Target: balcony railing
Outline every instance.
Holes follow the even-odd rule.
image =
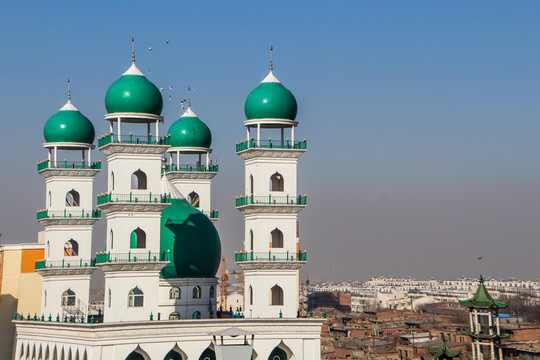
[[[170,252],[166,251],[158,252],[138,252],[118,253],[103,252],[96,254],[95,263],[109,263],[144,262],[148,262],[169,261]]]
[[[97,218],[101,218],[101,210],[94,210],[90,211],[80,210],[67,210],[54,211],[44,209],[46,210],[41,210],[37,212],[37,220],[48,218],[72,218],[76,219]]]
[[[97,196],[97,205],[119,202],[120,203],[170,203],[170,196],[168,195],[164,196],[159,194],[157,195],[151,193],[143,194],[132,194],[134,193],[127,194],[105,193]]]
[[[53,169],[101,169],[102,167],[101,161],[95,162],[76,162],[64,160],[65,161],[59,161],[55,162],[50,160],[45,160],[37,163],[37,171],[39,171],[50,168]]]
[[[172,164],[167,166],[167,172],[174,171],[197,172],[216,172],[216,174],[219,170],[219,166],[218,164],[212,165],[206,165],[202,164],[198,165],[188,164],[180,165]]]
[[[270,195],[266,196],[256,196],[251,195],[243,197],[238,197],[235,199],[237,207],[240,206],[255,204],[268,205],[307,205],[307,197],[305,194],[304,196],[300,195],[296,197],[284,196],[274,196]]]
[[[245,252],[235,253],[235,262],[254,261],[307,261],[307,251],[295,253],[291,252],[279,252],[271,250],[267,252]]]
[[[164,136],[140,135],[135,135],[131,134],[127,135],[121,135],[119,136],[111,133],[98,138],[98,147],[100,147],[112,143],[130,144],[151,145],[170,145],[169,136]]]
[[[246,150],[251,148],[280,149],[307,149],[307,140],[295,141],[293,142],[288,139],[283,141],[279,140],[262,140],[258,141],[254,139],[250,139],[236,144],[236,152]]]
[[[94,259],[65,259],[61,260],[54,261],[46,260],[40,260],[35,262],[35,270],[42,269],[47,269],[70,268],[77,268],[90,267],[94,267],[96,263]]]

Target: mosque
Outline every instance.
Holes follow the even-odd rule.
[[[245,104],[246,139],[236,144],[236,153],[245,162],[245,192],[236,198],[236,207],[245,217],[245,244],[235,255],[235,261],[244,271],[244,308],[234,316],[217,306],[217,274],[221,257],[221,241],[214,224],[219,214],[211,208],[211,183],[220,166],[211,160],[212,133],[208,127],[195,113],[189,101],[183,115],[170,126],[167,134],[161,134],[163,100],[160,90],[137,68],[133,52],[131,66],[106,92],[105,103],[110,132],[98,138],[97,147],[107,158],[107,166],[92,161],[95,133],[92,123],[72,104],[69,90],[67,103],[45,123],[44,134],[47,159],[38,164],[38,172],[45,180],[46,207],[37,213],[37,220],[44,228],[44,259],[35,262],[35,270],[42,278],[41,313],[32,319],[23,314],[13,314],[16,333],[13,355],[15,360],[100,360],[104,359],[201,360],[255,359],[262,360],[320,360],[320,335],[323,319],[299,318],[299,270],[307,259],[307,253],[300,246],[297,230],[298,213],[306,206],[306,196],[297,193],[297,161],[306,150],[307,140],[295,140],[297,105],[294,95],[274,76],[271,63],[269,75],[248,95]],[[105,273],[103,313],[98,315],[89,314],[90,277],[99,268]],[[91,251],[93,225],[106,217],[106,249],[94,255]],[[107,177],[107,192],[97,195],[97,209],[93,205],[93,180],[103,170]],[[269,133],[280,133],[279,139],[269,139]]]

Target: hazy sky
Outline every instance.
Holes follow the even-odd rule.
[[[221,210],[218,227],[227,261],[232,264],[234,250],[242,249],[243,217],[234,207],[234,197],[243,191],[243,161],[235,155],[235,143],[245,137],[243,106],[246,96],[267,74],[270,44],[274,45],[275,75],[294,93],[299,103],[297,137],[308,139],[308,152],[300,158],[298,192],[308,194],[308,206],[301,214],[301,247],[308,250],[309,263],[302,270],[313,280],[365,280],[375,275],[413,276],[417,278],[471,276],[517,277],[532,280],[540,277],[540,121],[540,3],[535,1],[474,2],[406,1],[102,1],[82,2],[4,1],[0,13],[0,95],[1,113],[0,152],[0,230],[3,242],[33,242],[41,227],[35,220],[35,211],[45,207],[45,184],[34,164],[46,158],[42,132],[45,121],[65,103],[67,77],[72,79],[72,102],[93,121],[98,136],[108,131],[103,98],[107,89],[130,65],[132,35],[136,37],[137,65],[158,87],[172,85],[174,90],[164,92],[165,129],[181,115],[179,100],[185,97],[188,84],[196,86],[192,108],[213,132],[213,158],[220,162],[220,174],[213,180],[213,207]],[[95,227],[95,251],[103,249],[105,220]],[[105,174],[96,177],[95,193],[106,191]],[[92,159],[106,159],[96,150]]]

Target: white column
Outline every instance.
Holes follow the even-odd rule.
[[[500,319],[497,311],[496,316],[496,329],[497,335],[500,335]]]
[[[495,359],[495,349],[493,339],[491,340],[490,349],[491,355],[491,359]]]
[[[176,164],[179,168],[180,164],[180,152],[178,149],[176,153],[177,157],[176,160]]]
[[[499,347],[498,351],[499,355],[499,359],[502,360],[503,360],[503,356],[502,347]]]
[[[58,147],[54,146],[54,165],[57,166],[57,148]]]
[[[155,133],[157,138],[159,137],[159,120],[157,120],[156,123],[156,129]]]
[[[113,120],[109,121],[110,125],[110,133],[113,133],[114,128],[113,127],[113,121],[111,121]]]
[[[249,141],[250,137],[250,128],[248,127],[246,127],[246,133],[247,133],[246,137],[246,141]]]
[[[88,148],[88,163],[91,163],[91,148]]]
[[[480,332],[479,324],[478,319],[478,313],[476,308],[474,311],[474,320],[475,328],[474,333],[476,334]]]
[[[150,136],[151,132],[151,127],[150,123],[147,123],[147,135]]]
[[[493,321],[492,314],[490,311],[488,314],[489,318],[488,320],[489,330],[489,334],[492,335],[493,335]]]
[[[84,164],[85,160],[85,150],[82,150],[82,161]]]
[[[118,133],[118,140],[120,143],[121,137],[121,119],[119,116],[118,121],[117,127]]]
[[[476,346],[474,341],[473,340],[471,344],[472,346],[472,358],[473,360],[477,360],[476,351],[475,346]]]
[[[291,129],[291,140],[294,145],[294,133],[295,129],[294,124]]]
[[[48,157],[49,163],[50,163],[52,159],[51,160],[52,156],[52,150],[50,147],[48,150]]]
[[[258,123],[257,126],[257,146],[260,146],[260,123]]]
[[[209,152],[207,152],[206,155],[206,165],[208,168],[209,162]]]
[[[473,334],[474,332],[474,327],[473,316],[472,312],[469,312],[470,324],[470,329]]]

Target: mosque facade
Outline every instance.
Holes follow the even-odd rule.
[[[92,161],[95,133],[92,123],[73,104],[68,90],[68,102],[45,123],[44,134],[48,159],[38,164],[38,171],[46,181],[46,207],[37,214],[38,222],[44,227],[45,258],[35,263],[36,272],[42,277],[41,314],[30,319],[21,314],[14,314],[16,333],[13,358],[17,360],[186,359],[261,359],[281,360],[320,359],[321,319],[299,318],[299,270],[307,260],[307,253],[300,247],[297,215],[306,205],[306,196],[297,193],[297,161],[306,150],[307,140],[295,140],[297,104],[293,94],[275,77],[271,64],[269,74],[248,96],[245,105],[246,139],[236,144],[236,153],[245,163],[245,194],[236,197],[236,207],[245,217],[244,247],[235,253],[235,261],[244,271],[244,309],[234,313],[217,307],[218,282],[216,276],[221,261],[221,240],[214,225],[219,213],[211,208],[211,183],[220,166],[211,160],[212,133],[208,127],[195,113],[189,101],[183,115],[170,126],[167,134],[161,134],[163,100],[159,89],[136,67],[134,53],[131,66],[107,91],[105,101],[110,132],[98,138],[97,147],[106,157],[107,165]],[[103,311],[98,315],[90,313],[90,277],[99,267],[105,275]],[[93,225],[104,217],[106,221],[105,250],[91,255]],[[107,192],[97,195],[97,208],[93,208],[93,180],[102,171],[107,177]],[[277,140],[265,136],[277,131],[280,135]]]

